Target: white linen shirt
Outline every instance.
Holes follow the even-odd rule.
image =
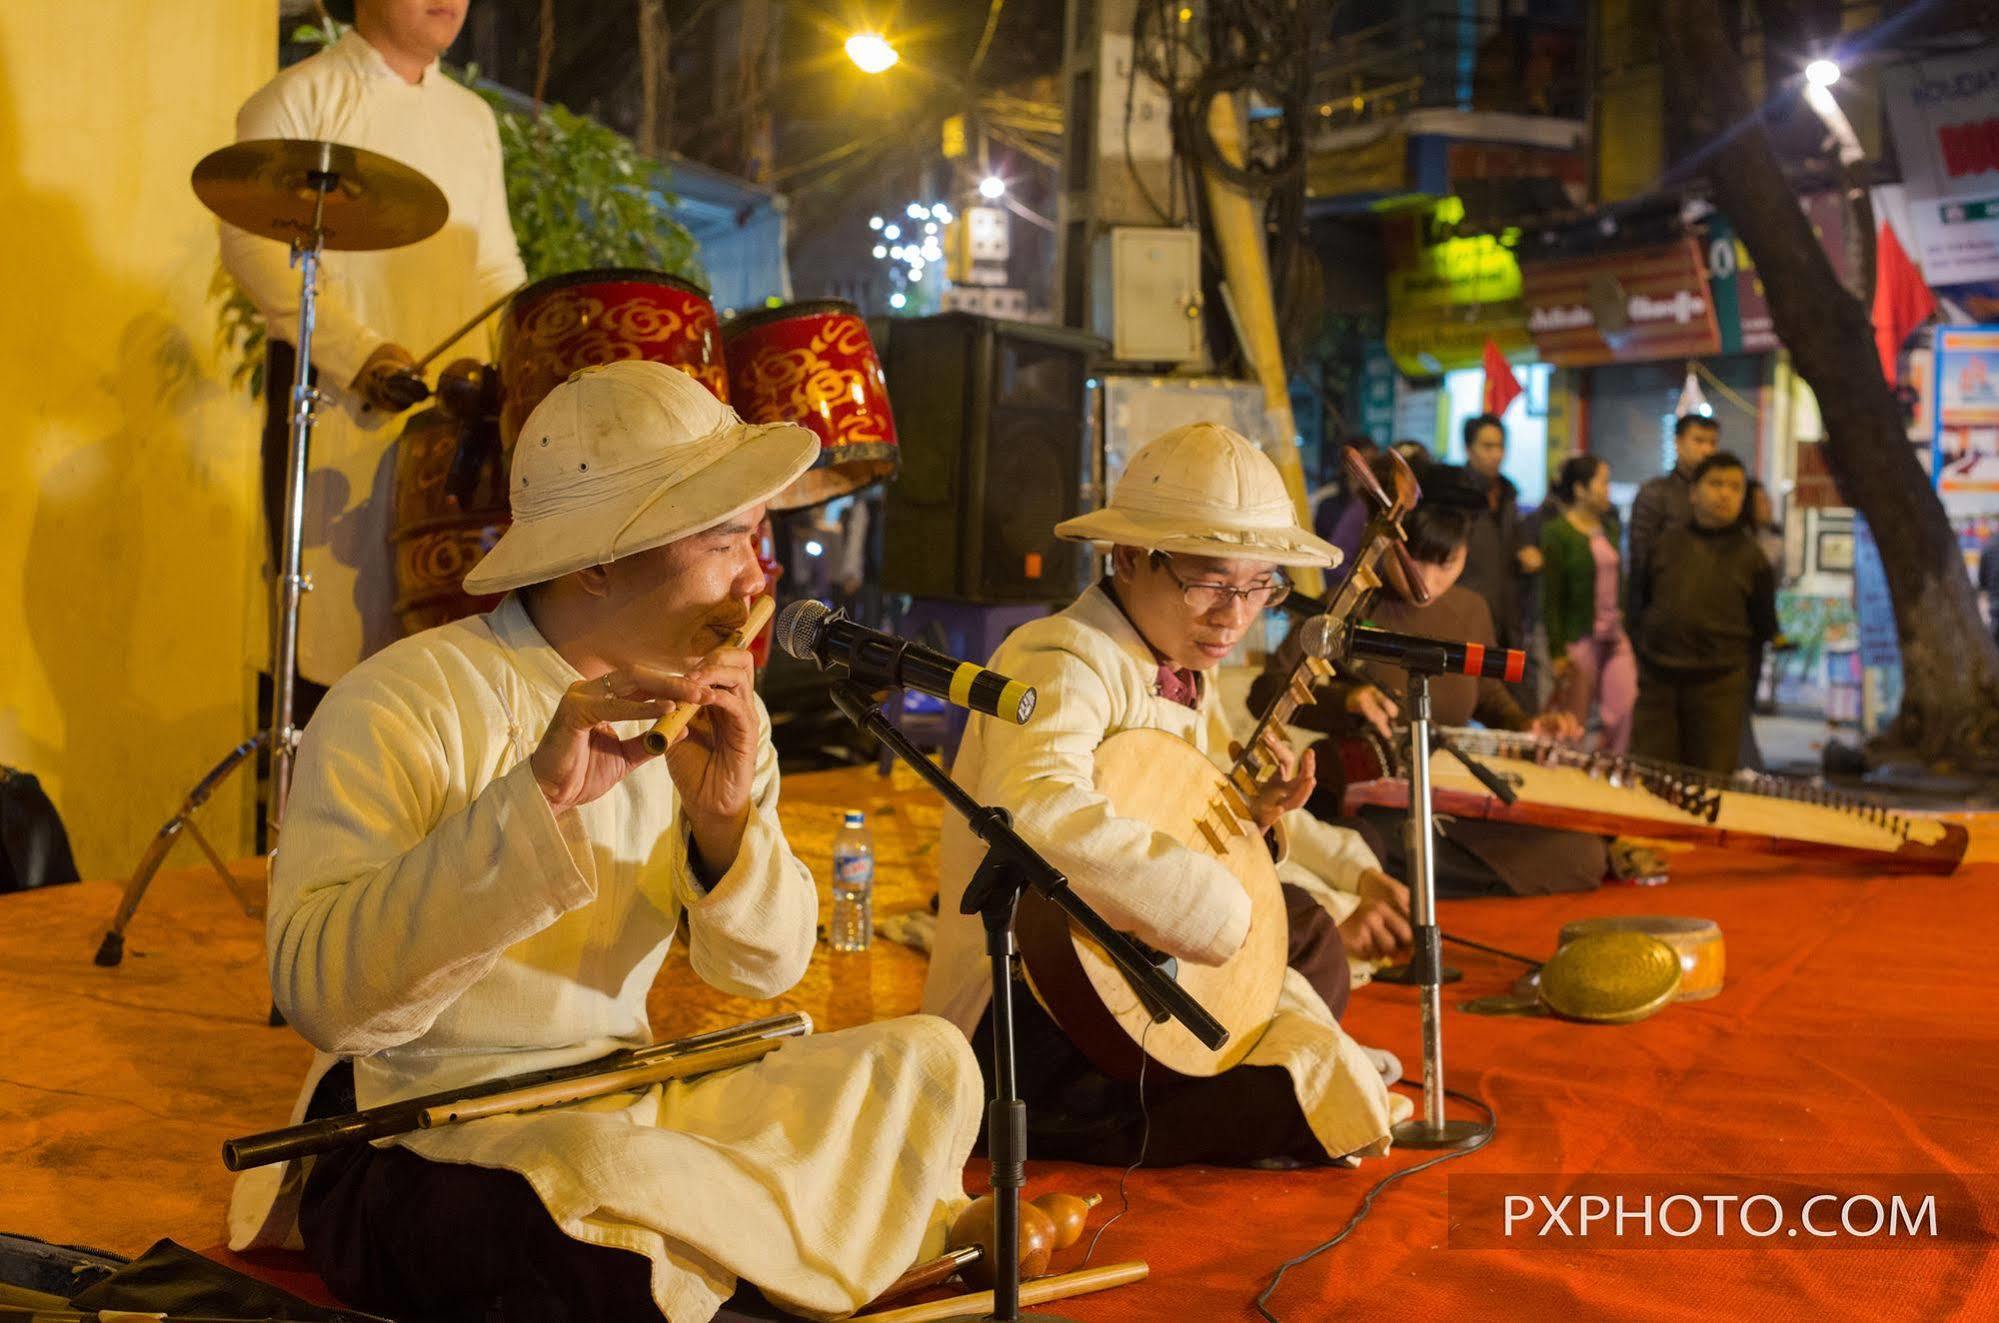
[[[777,814],[779,775],[762,702],[751,811],[735,862],[705,890],[688,867],[688,826],[663,758],[640,765],[596,801],[553,814],[527,762],[568,686],[580,679],[511,596],[492,612],[426,631],[382,650],[335,685],[307,731],[273,872],[267,926],[273,998],[295,1029],[321,1052],[292,1112],[297,1121],[333,1054],[352,1057],[357,1104],[364,1107],[580,1061],[650,1041],[646,996],[685,916],[690,963],[705,982],[741,997],[771,998],[797,982],[814,951],[818,890],[787,844]],[[565,1234],[651,1257],[655,1298],[672,1323],[702,1323],[745,1277],[794,1309],[818,1315],[850,1313],[926,1252],[939,1252],[979,1121],[980,1072],[963,1037],[939,1019],[913,1017],[787,1043],[754,1065],[568,1107],[413,1132],[390,1140],[428,1159],[510,1169],[526,1177]],[[289,1242],[302,1173],[292,1164],[247,1172],[231,1205],[232,1246]],[[649,723],[619,723],[628,738]]]
[[[237,117],[237,140],[276,138],[329,140],[383,154],[422,172],[445,193],[450,215],[439,232],[403,248],[366,252],[328,251],[323,256],[312,349],[320,389],[330,398],[318,408],[310,457],[303,564],[314,585],[301,604],[299,669],[309,680],[328,685],[358,661],[398,637],[391,551],[392,484],[399,417],[368,408],[347,387],[376,347],[391,341],[420,356],[525,277],[508,213],[497,124],[483,99],[430,64],[417,84],[407,83],[358,32],[350,30],[333,46],[283,71],[245,102]],[[285,245],[226,225],[220,225],[223,264],[265,315],[271,336],[296,345],[300,279]],[[488,346],[476,331],[459,349],[478,357]],[[287,394],[290,383],[267,383],[267,389]]]
[[[1154,729],[1180,737],[1225,769],[1231,731],[1212,683],[1204,683],[1196,709],[1158,694],[1158,660],[1114,600],[1097,585],[1062,612],[1015,629],[994,655],[989,667],[1038,690],[1035,716],[1023,726],[973,714],[952,769],[953,779],[981,803],[1009,809],[1016,829],[1068,877],[1076,893],[1114,925],[1169,955],[1209,964],[1226,959],[1241,945],[1250,923],[1248,898],[1226,867],[1139,820],[1120,817],[1094,784],[1094,751],[1110,736],[1129,729]],[[1330,1156],[1385,1151],[1390,1122],[1411,1109],[1407,1100],[1387,1093],[1380,1076],[1303,976],[1287,968],[1277,1016],[1244,1063],[1283,1066],[1291,1073],[1302,1110]],[[980,917],[960,914],[957,906],[985,848],[955,815],[947,815],[942,846],[939,921],[922,1007],[973,1034],[990,1001],[990,972]],[[1359,876],[1379,863],[1360,836],[1293,810],[1280,821],[1278,877],[1309,892],[1337,921],[1354,912]]]

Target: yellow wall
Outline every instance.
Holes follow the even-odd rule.
[[[264,653],[255,409],[228,385],[214,345],[215,312],[205,293],[217,263],[215,224],[189,191],[189,171],[204,152],[233,140],[234,109],[275,71],[277,6],[270,0],[7,0],[0,4],[0,761],[37,773],[64,817],[85,876],[121,874],[199,775],[254,727],[254,663]],[[225,855],[249,852],[248,778],[238,778],[213,800],[202,821]]]

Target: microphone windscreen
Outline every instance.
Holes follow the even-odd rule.
[[[823,620],[832,612],[824,603],[811,599],[802,599],[784,608],[775,619],[773,638],[779,648],[788,655],[801,660],[818,661],[815,651]]]
[[[1301,646],[1307,655],[1320,658],[1333,658],[1340,643],[1338,625],[1327,615],[1322,614],[1311,618],[1298,625]]]

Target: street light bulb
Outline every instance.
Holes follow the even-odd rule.
[[[894,66],[899,60],[899,53],[878,33],[857,33],[846,40],[844,49],[855,65],[867,74],[879,74]]]
[[[919,267],[911,270],[908,278],[913,282],[920,282],[922,278],[922,269]]]
[[[1004,196],[1006,189],[1006,183],[996,175],[989,175],[980,182],[978,189],[981,196],[989,200],[996,200]]]
[[[913,220],[922,220],[928,217],[928,209],[919,203],[911,202],[906,209],[906,215]]]
[[[885,246],[877,244],[872,248],[872,255],[879,260],[888,256],[888,250]]]
[[[1833,60],[1821,58],[1810,61],[1805,70],[1805,75],[1808,81],[1817,87],[1830,87],[1839,81],[1842,72],[1839,67]]]
[[[937,223],[933,221],[931,222],[926,222],[924,226],[924,233],[927,235],[934,235],[938,233],[939,227]]]
[[[899,239],[901,232],[899,226],[891,224],[886,226],[882,232],[886,239],[893,240]]]
[[[869,221],[869,229],[879,231],[883,229],[885,223],[883,218],[879,215],[873,215]]]
[[[891,295],[889,301],[890,306],[895,309],[900,309],[904,307],[907,301],[905,295],[900,292],[896,292]]]

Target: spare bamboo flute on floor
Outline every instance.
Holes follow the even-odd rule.
[[[543,1083],[472,1099],[429,1107],[418,1114],[418,1125],[423,1128],[460,1123],[491,1116],[531,1111],[647,1087],[651,1084],[729,1068],[759,1059],[780,1045],[779,1038],[758,1038],[721,1045],[693,1054],[640,1062],[584,1078]]]
[[[657,721],[642,737],[646,749],[653,754],[663,754],[687,726],[699,709],[699,704],[683,703],[677,705]],[[747,619],[723,646],[730,648],[741,648],[758,635],[774,613],[775,603],[772,596],[762,596],[752,603]]]
[[[225,1141],[224,1164],[231,1172],[326,1152],[343,1145],[367,1142],[420,1129],[424,1112],[435,1110],[464,1111],[472,1102],[543,1086],[585,1082],[643,1067],[675,1064],[674,1078],[742,1064],[738,1051],[753,1047],[757,1056],[787,1039],[811,1034],[812,1020],[804,1013],[790,1013],[686,1038],[618,1052],[593,1061],[512,1076],[463,1089],[432,1094]],[[615,1092],[641,1086],[622,1081],[601,1092]]]
[[[1024,1305],[1041,1304],[1129,1284],[1145,1279],[1149,1270],[1145,1261],[1129,1261],[1023,1282],[1020,1288],[1020,1303]],[[928,1323],[960,1316],[977,1317],[990,1314],[994,1304],[994,1292],[987,1291],[879,1312],[853,1316],[847,1323]]]

